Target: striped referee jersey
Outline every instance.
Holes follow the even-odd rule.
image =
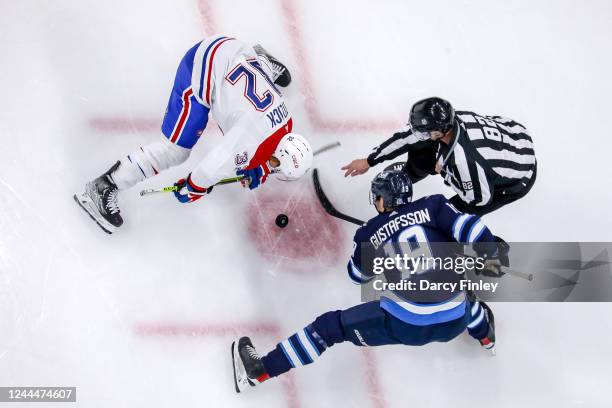
[[[372,166],[433,143],[437,145],[437,161],[446,184],[450,185],[467,204],[478,206],[484,206],[491,203],[495,191],[505,194],[516,194],[526,187],[536,171],[536,159],[532,139],[524,126],[513,120],[499,116],[484,116],[468,111],[456,111],[453,132],[454,136],[449,145],[438,141],[422,141],[417,139],[408,125],[402,129],[375,149],[368,159],[368,164]]]

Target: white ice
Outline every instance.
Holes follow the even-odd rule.
[[[525,123],[534,137],[539,165],[538,183],[526,198],[484,218],[491,229],[509,241],[611,241],[612,229],[608,122],[611,118],[612,70],[612,4],[607,1],[451,1],[275,0],[75,1],[0,1],[0,381],[0,385],[77,386],[78,407],[400,407],[519,407],[610,407],[611,361],[611,304],[494,304],[498,326],[497,356],[492,358],[466,335],[452,342],[417,348],[395,346],[364,350],[345,344],[333,347],[317,363],[238,396],[233,391],[228,345],[239,334],[250,334],[262,352],[326,311],[349,307],[359,301],[359,292],[347,279],[343,265],[351,249],[352,225],[340,224],[341,238],[333,261],[264,257],[248,233],[250,215],[271,223],[274,215],[253,210],[254,201],[264,210],[272,192],[281,190],[273,182],[253,194],[234,186],[219,188],[203,201],[183,207],[167,196],[140,198],[136,188],[121,196],[125,225],[114,236],[105,235],[73,202],[72,194],[130,150],[161,137],[159,129],[177,64],[186,50],[206,35],[219,32],[266,46],[292,69],[295,82],[286,94],[297,130],[311,138],[315,146],[340,139],[343,146],[316,159],[325,185],[339,208],[364,219],[374,214],[366,198],[372,174],[345,180],[339,168],[353,158],[362,157],[404,123],[412,101],[435,94],[451,100],[457,107],[486,114],[502,114]],[[162,186],[182,176],[220,136],[208,130],[188,163],[145,183],[142,187]],[[311,183],[304,179],[282,196],[287,205],[311,194]],[[439,191],[452,194],[436,177],[415,186],[417,197]],[[307,215],[292,219],[289,229],[307,226]]]

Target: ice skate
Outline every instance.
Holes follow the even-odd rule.
[[[248,337],[242,337],[237,341],[233,341],[231,348],[233,364],[235,389],[238,394],[250,386],[252,387],[270,378],[269,377],[259,355]]]
[[[94,180],[87,183],[84,192],[75,194],[74,199],[106,233],[112,234],[116,229],[122,225],[123,221],[118,207],[117,198],[118,190],[110,175],[121,165],[119,160],[114,166],[105,173]]]
[[[266,58],[269,63],[268,65],[274,74],[272,79],[275,84],[280,86],[284,88],[288,86],[291,82],[291,76],[289,71],[286,66],[266,51],[261,45],[258,44],[253,47],[257,54]]]
[[[487,349],[491,351],[492,355],[496,354],[494,349],[496,337],[495,339],[495,330],[494,315],[492,311],[486,303],[480,301],[480,303],[483,308],[485,312],[485,317],[488,322],[488,330],[487,335],[483,338],[478,340],[483,348]]]

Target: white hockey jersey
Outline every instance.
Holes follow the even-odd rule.
[[[281,138],[291,131],[292,123],[289,111],[280,92],[271,80],[272,74],[266,64],[266,58],[259,58],[252,47],[236,39],[220,36],[207,39],[201,42],[195,52],[191,77],[191,86],[194,98],[200,104],[209,109],[224,135],[222,144],[210,151],[192,172],[192,181],[201,187],[208,187],[222,179],[235,176],[236,169],[257,167],[269,159]]]

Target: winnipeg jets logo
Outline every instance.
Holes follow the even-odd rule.
[[[248,154],[246,151],[241,154],[236,154],[235,161],[235,165],[237,166],[241,166],[247,163],[248,163]]]

